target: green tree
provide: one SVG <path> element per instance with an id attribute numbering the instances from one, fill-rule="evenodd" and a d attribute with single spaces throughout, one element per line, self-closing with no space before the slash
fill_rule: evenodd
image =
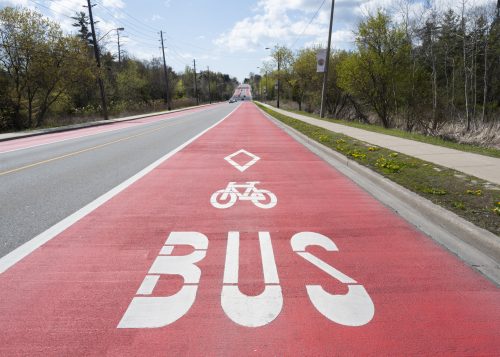
<path id="1" fill-rule="evenodd" d="M 119 93 L 119 98 L 128 101 L 133 101 L 140 100 L 146 103 L 148 99 L 147 86 L 147 81 L 141 74 L 139 69 L 139 65 L 134 61 L 130 61 L 123 62 L 123 68 L 117 75 L 117 85 Z"/>
<path id="2" fill-rule="evenodd" d="M 400 92 L 407 88 L 407 70 L 411 62 L 410 53 L 411 46 L 406 37 L 404 31 L 392 23 L 388 15 L 378 11 L 376 15 L 370 16 L 364 21 L 359 24 L 356 42 L 358 52 L 346 57 L 339 67 L 339 85 L 345 90 L 368 104 L 378 116 L 384 127 L 390 127 L 394 116 L 397 111 L 401 98 Z"/>
<path id="3" fill-rule="evenodd" d="M 292 86 L 293 92 L 292 98 L 299 106 L 299 110 L 302 110 L 302 104 L 306 102 L 307 111 L 310 111 L 315 103 L 316 105 L 320 97 L 321 83 L 321 76 L 316 71 L 316 56 L 317 48 L 307 48 L 299 51 L 292 66 L 293 72 L 293 79 L 290 81 Z"/>
<path id="4" fill-rule="evenodd" d="M 95 71 L 94 62 L 87 55 L 87 51 L 86 44 L 77 38 L 62 36 L 62 32 L 56 33 L 54 40 L 44 43 L 45 48 L 42 50 L 46 57 L 37 64 L 38 77 L 35 79 L 39 89 L 39 94 L 35 97 L 37 107 L 36 122 L 36 126 L 43 126 L 48 110 L 59 100 L 68 100 L 68 96 L 76 85 L 80 85 L 86 83 L 89 87 L 96 77 L 94 75 Z"/>
<path id="5" fill-rule="evenodd" d="M 292 67 L 294 60 L 294 56 L 292 51 L 288 48 L 284 46 L 276 46 L 273 50 L 271 55 L 273 59 L 273 76 L 276 82 L 279 82 L 281 94 L 285 97 L 291 97 L 292 82 L 293 78 L 292 71 Z"/>
<path id="6" fill-rule="evenodd" d="M 45 18 L 40 14 L 30 10 L 21 10 L 8 7 L 0 10 L 0 64 L 8 79 L 12 114 L 13 126 L 17 129 L 43 125 L 45 117 L 49 109 L 75 82 L 79 81 L 82 75 L 88 75 L 90 67 L 84 42 L 76 38 L 64 36 L 59 26 Z"/>
<path id="7" fill-rule="evenodd" d="M 75 16 L 71 17 L 71 18 L 76 21 L 71 25 L 74 27 L 78 28 L 79 36 L 80 38 L 91 45 L 93 44 L 92 35 L 93 34 L 89 31 L 90 21 L 86 13 L 82 11 L 75 13 Z"/>

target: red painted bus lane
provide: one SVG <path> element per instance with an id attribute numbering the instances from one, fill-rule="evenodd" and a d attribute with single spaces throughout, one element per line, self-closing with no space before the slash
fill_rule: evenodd
<path id="1" fill-rule="evenodd" d="M 241 355 L 500 355 L 500 289 L 421 233 L 288 136 L 265 118 L 252 103 L 245 103 L 232 115 L 138 181 L 0 275 L 0 355 L 93 355 L 97 356 L 152 355 L 228 356 Z"/>

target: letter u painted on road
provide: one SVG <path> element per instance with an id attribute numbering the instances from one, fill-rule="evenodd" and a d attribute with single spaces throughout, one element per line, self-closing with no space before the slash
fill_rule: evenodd
<path id="1" fill-rule="evenodd" d="M 195 265 L 205 257 L 208 246 L 208 240 L 205 235 L 195 232 L 172 232 L 167 239 L 158 256 L 153 263 L 137 292 L 136 295 L 147 295 L 134 297 L 117 328 L 154 328 L 166 326 L 174 322 L 186 314 L 194 303 L 202 271 Z M 184 286 L 175 295 L 164 297 L 155 297 L 151 296 L 158 281 L 162 275 L 181 275 L 184 279 Z M 184 256 L 170 256 L 176 245 L 191 245 L 196 251 Z"/>
<path id="2" fill-rule="evenodd" d="M 227 249 L 222 291 L 221 296 L 221 304 L 224 311 L 231 320 L 240 325 L 248 327 L 259 327 L 267 324 L 274 320 L 280 313 L 283 305 L 283 299 L 270 236 L 269 232 L 259 232 L 259 240 L 261 252 L 265 286 L 264 290 L 260 295 L 254 296 L 248 296 L 242 293 L 237 286 L 239 278 L 238 276 L 239 264 L 239 232 L 229 232 L 228 237 Z"/>

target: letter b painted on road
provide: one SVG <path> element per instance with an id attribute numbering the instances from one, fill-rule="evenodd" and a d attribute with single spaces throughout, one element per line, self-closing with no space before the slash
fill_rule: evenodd
<path id="1" fill-rule="evenodd" d="M 117 328 L 154 328 L 166 326 L 174 322 L 186 314 L 194 303 L 202 271 L 195 265 L 205 257 L 208 246 L 208 240 L 206 236 L 197 232 L 172 232 L 167 239 L 158 256 L 153 263 L 136 294 L 129 306 L 119 324 Z M 162 275 L 178 275 L 184 278 L 184 286 L 175 295 L 164 297 L 147 296 L 153 294 L 154 288 Z M 184 256 L 170 256 L 176 245 L 191 245 L 196 251 Z"/>

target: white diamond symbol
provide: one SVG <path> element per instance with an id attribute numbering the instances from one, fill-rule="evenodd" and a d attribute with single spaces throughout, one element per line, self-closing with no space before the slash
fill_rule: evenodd
<path id="1" fill-rule="evenodd" d="M 257 156 L 243 149 L 242 149 L 238 151 L 234 153 L 233 153 L 226 157 L 224 159 L 241 172 L 245 171 L 247 169 L 256 163 L 256 162 L 261 159 Z M 239 164 L 233 160 L 232 159 L 237 156 L 242 154 L 247 156 L 251 158 L 251 160 L 246 163 L 247 164 L 241 165 Z"/>

